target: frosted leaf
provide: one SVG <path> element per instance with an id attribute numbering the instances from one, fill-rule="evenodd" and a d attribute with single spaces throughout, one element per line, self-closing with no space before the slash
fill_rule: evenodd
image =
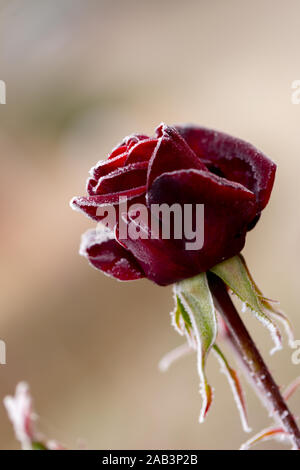
<path id="1" fill-rule="evenodd" d="M 221 365 L 221 371 L 225 374 L 227 378 L 232 391 L 240 416 L 242 426 L 245 432 L 250 432 L 251 430 L 248 424 L 248 420 L 244 395 L 239 378 L 235 370 L 231 368 L 226 358 L 222 352 L 216 344 L 212 347 L 214 352 Z"/>
<path id="2" fill-rule="evenodd" d="M 251 447 L 260 442 L 264 442 L 273 439 L 279 439 L 280 441 L 285 440 L 289 440 L 289 436 L 288 435 L 284 429 L 280 427 L 271 427 L 263 430 L 251 438 L 240 447 L 240 450 L 249 450 Z"/>
<path id="3" fill-rule="evenodd" d="M 294 337 L 293 329 L 289 320 L 285 314 L 279 309 L 274 307 L 274 304 L 279 304 L 279 301 L 270 299 L 264 296 L 262 292 L 254 280 L 244 259 L 242 255 L 239 255 L 242 261 L 247 272 L 247 274 L 263 307 L 267 312 L 278 320 L 282 323 L 285 329 L 288 340 L 290 347 L 293 347 Z"/>
<path id="4" fill-rule="evenodd" d="M 199 421 L 203 422 L 212 402 L 213 395 L 213 391 L 207 380 L 205 372 L 205 364 L 207 356 L 216 339 L 217 331 L 217 323 L 214 305 L 207 281 L 206 274 L 203 273 L 195 277 L 180 282 L 175 285 L 175 290 L 177 301 L 177 308 L 175 314 L 175 324 L 181 326 L 180 321 L 184 323 L 184 331 L 187 335 L 187 339 L 194 340 L 197 353 L 197 362 L 198 372 L 200 379 L 200 393 L 202 397 L 202 404 Z M 176 319 L 176 313 L 178 319 L 178 312 L 181 320 Z M 193 348 L 193 341 L 190 343 Z"/>
<path id="5" fill-rule="evenodd" d="M 268 303 L 263 297 L 252 279 L 245 262 L 241 254 L 224 261 L 213 267 L 211 271 L 223 280 L 227 285 L 251 311 L 261 323 L 269 329 L 274 343 L 274 348 L 269 352 L 272 354 L 276 351 L 282 349 L 281 335 L 276 325 L 266 313 Z"/>
<path id="6" fill-rule="evenodd" d="M 300 386 L 300 377 L 297 377 L 292 383 L 288 385 L 288 387 L 284 390 L 283 395 L 284 399 L 287 400 L 291 397 Z"/>

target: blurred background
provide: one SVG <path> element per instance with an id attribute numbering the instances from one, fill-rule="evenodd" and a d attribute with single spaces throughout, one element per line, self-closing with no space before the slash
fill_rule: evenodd
<path id="1" fill-rule="evenodd" d="M 278 299 L 295 327 L 296 338 L 300 338 L 298 261 L 300 237 L 299 207 L 300 141 L 300 106 L 291 104 L 292 82 L 300 77 L 300 1 L 255 0 L 251 2 L 232 0 L 189 1 L 81 0 L 0 0 L 0 77 L 7 85 L 7 105 L 0 105 L 1 199 L 0 336 L 7 344 L 7 365 L 0 365 L 0 399 L 13 392 L 18 381 L 25 380 L 30 384 L 44 432 L 73 449 L 83 444 L 89 449 L 235 449 L 249 437 L 242 431 L 237 411 L 227 382 L 213 356 L 208 359 L 207 373 L 215 391 L 215 401 L 205 424 L 197 424 L 200 405 L 195 355 L 182 359 L 165 374 L 159 373 L 157 365 L 163 355 L 183 341 L 171 327 L 169 313 L 173 307 L 171 288 L 160 288 L 147 281 L 119 283 L 92 269 L 78 253 L 81 233 L 94 224 L 68 207 L 71 196 L 85 194 L 85 181 L 90 167 L 109 152 L 123 137 L 135 131 L 151 133 L 161 121 L 168 123 L 192 122 L 219 129 L 252 142 L 278 163 L 278 173 L 271 201 L 254 231 L 249 234 L 244 252 L 253 275 L 267 296 Z M 285 386 L 300 373 L 300 366 L 292 365 L 289 347 L 270 358 L 269 353 L 272 344 L 267 331 L 246 312 L 243 316 L 279 383 Z M 251 424 L 254 432 L 270 424 L 267 414 L 244 380 Z M 4 409 L 0 406 L 0 449 L 19 448 Z M 289 403 L 296 414 L 300 414 L 300 394 Z M 280 448 L 280 444 L 270 442 L 258 448 Z"/>

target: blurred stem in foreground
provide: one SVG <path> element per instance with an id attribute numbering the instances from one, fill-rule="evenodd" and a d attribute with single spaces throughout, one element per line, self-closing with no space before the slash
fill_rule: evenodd
<path id="1" fill-rule="evenodd" d="M 12 422 L 17 440 L 19 441 L 23 450 L 64 450 L 64 447 L 60 445 L 57 441 L 46 439 L 44 435 L 37 430 L 36 425 L 37 416 L 33 409 L 32 398 L 30 394 L 28 383 L 20 382 L 16 388 L 15 396 L 6 396 L 4 399 L 4 405 L 7 411 L 9 418 Z"/>

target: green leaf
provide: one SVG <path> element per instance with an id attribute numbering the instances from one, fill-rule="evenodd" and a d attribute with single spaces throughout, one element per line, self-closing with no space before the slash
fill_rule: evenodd
<path id="1" fill-rule="evenodd" d="M 239 255 L 224 261 L 213 267 L 211 271 L 222 279 L 240 299 L 255 315 L 257 319 L 267 326 L 272 336 L 275 346 L 272 350 L 271 354 L 282 348 L 281 341 L 281 335 L 276 325 L 268 315 L 266 312 L 268 305 L 267 300 L 263 298 L 260 292 L 251 277 L 245 262 L 241 255 Z"/>
<path id="2" fill-rule="evenodd" d="M 241 258 L 246 270 L 248 275 L 259 299 L 265 310 L 271 315 L 279 320 L 283 325 L 286 331 L 290 347 L 294 348 L 294 335 L 291 323 L 285 314 L 279 309 L 274 307 L 274 304 L 279 303 L 269 299 L 265 297 L 255 282 L 251 274 L 243 256 L 240 255 Z"/>
<path id="3" fill-rule="evenodd" d="M 175 327 L 180 333 L 181 334 L 187 333 L 190 335 L 192 327 L 192 325 L 189 317 L 185 310 L 179 297 L 177 296 L 176 295 L 176 299 L 177 307 L 174 313 L 174 319 Z"/>
<path id="4" fill-rule="evenodd" d="M 202 423 L 212 403 L 212 398 L 213 394 L 212 389 L 208 383 L 205 373 L 205 364 L 207 356 L 216 339 L 217 331 L 217 323 L 213 301 L 208 285 L 206 274 L 203 273 L 195 277 L 180 282 L 175 284 L 174 288 L 177 304 L 177 308 L 173 315 L 179 320 L 173 323 L 179 325 L 181 334 L 185 333 L 189 343 L 193 348 L 197 350 L 197 359 L 198 371 L 200 379 L 200 392 L 203 400 L 199 419 Z"/>

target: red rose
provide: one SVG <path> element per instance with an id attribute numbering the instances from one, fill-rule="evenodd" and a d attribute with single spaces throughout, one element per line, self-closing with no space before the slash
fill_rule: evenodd
<path id="1" fill-rule="evenodd" d="M 151 227 L 145 224 L 140 228 L 147 237 L 134 239 L 129 235 L 126 239 L 120 237 L 120 228 L 118 220 L 110 225 L 110 232 L 105 232 L 100 240 L 95 229 L 84 234 L 80 253 L 87 257 L 93 266 L 120 280 L 129 280 L 146 277 L 160 285 L 167 285 L 206 271 L 218 263 L 239 253 L 244 246 L 246 233 L 256 224 L 262 210 L 268 202 L 275 177 L 276 165 L 252 145 L 223 133 L 201 127 L 185 126 L 170 127 L 163 124 L 157 128 L 155 137 L 148 137 L 144 135 L 132 135 L 123 140 L 121 144 L 113 150 L 106 161 L 100 161 L 92 170 L 87 185 L 88 197 L 77 197 L 72 200 L 72 207 L 80 210 L 96 221 L 101 221 L 102 216 L 97 215 L 97 209 L 102 206 L 113 206 L 120 212 L 119 197 L 124 196 L 128 201 L 128 212 L 123 218 L 128 225 L 132 219 L 130 208 L 137 202 L 145 204 L 150 216 L 152 204 L 204 204 L 204 243 L 201 249 L 187 250 L 184 237 L 180 240 L 173 237 L 166 239 L 151 237 Z"/>

